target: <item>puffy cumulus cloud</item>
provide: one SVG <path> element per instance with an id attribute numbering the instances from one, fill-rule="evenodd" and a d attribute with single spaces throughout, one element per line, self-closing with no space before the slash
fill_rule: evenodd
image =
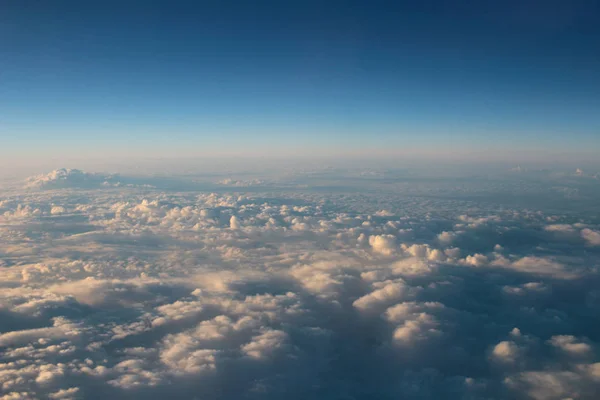
<path id="1" fill-rule="evenodd" d="M 372 248 L 374 252 L 379 253 L 385 255 L 391 255 L 395 252 L 396 248 L 396 238 L 392 235 L 374 235 L 369 237 L 369 244 Z"/>
<path id="2" fill-rule="evenodd" d="M 544 228 L 546 231 L 551 232 L 563 233 L 568 234 L 572 234 L 576 232 L 575 228 L 570 224 L 552 224 L 545 227 Z"/>
<path id="3" fill-rule="evenodd" d="M 427 260 L 413 257 L 409 257 L 393 263 L 389 271 L 395 275 L 403 276 L 408 277 L 416 277 L 421 275 L 425 275 L 431 273 L 435 268 L 435 264 Z"/>
<path id="4" fill-rule="evenodd" d="M 51 399 L 54 399 L 58 400 L 59 399 L 63 400 L 72 399 L 76 398 L 77 393 L 79 392 L 79 388 L 75 387 L 70 387 L 72 388 L 65 389 L 61 389 L 57 392 L 51 393 L 47 396 Z"/>
<path id="5" fill-rule="evenodd" d="M 388 304 L 400 301 L 405 294 L 410 288 L 401 280 L 396 281 L 392 281 L 378 282 L 373 285 L 376 289 L 369 293 L 359 298 L 353 302 L 353 306 L 361 310 L 368 310 Z"/>
<path id="6" fill-rule="evenodd" d="M 285 332 L 276 330 L 267 330 L 252 338 L 250 342 L 241 346 L 241 351 L 250 357 L 258 359 L 262 359 L 279 350 L 283 347 L 288 337 L 288 336 Z"/>
<path id="7" fill-rule="evenodd" d="M 219 399 L 336 398 L 479 399 L 594 399 L 600 388 L 597 327 L 600 323 L 598 223 L 593 217 L 599 192 L 586 181 L 567 175 L 505 177 L 465 180 L 424 178 L 418 185 L 398 172 L 362 175 L 357 171 L 309 170 L 278 177 L 249 176 L 222 181 L 223 175 L 134 179 L 62 169 L 29 180 L 27 191 L 10 187 L 0 194 L 0 390 L 2 399 L 72 399 L 95 398 L 133 399 L 188 398 Z M 566 197 L 573 209 L 564 211 Z"/>
<path id="8" fill-rule="evenodd" d="M 232 216 L 230 219 L 230 228 L 234 230 L 237 229 L 239 229 L 241 225 L 240 226 L 240 222 L 236 216 Z"/>
<path id="9" fill-rule="evenodd" d="M 487 265 L 489 261 L 487 256 L 486 256 L 482 254 L 473 254 L 475 255 L 470 255 L 465 258 L 464 263 L 468 265 L 478 267 Z"/>
<path id="10" fill-rule="evenodd" d="M 471 228 L 476 228 L 496 222 L 501 222 L 501 218 L 496 215 L 478 216 L 460 215 L 458 218 L 459 223 L 456 225 L 460 227 L 465 226 Z"/>
<path id="11" fill-rule="evenodd" d="M 103 184 L 107 184 L 116 178 L 112 175 L 106 175 L 94 173 L 87 173 L 78 169 L 62 168 L 50 172 L 50 173 L 33 176 L 27 179 L 25 183 L 25 188 L 32 189 L 40 189 L 77 188 L 91 188 L 100 186 Z"/>
<path id="12" fill-rule="evenodd" d="M 504 268 L 522 272 L 532 275 L 549 276 L 559 279 L 575 279 L 581 277 L 582 274 L 586 273 L 586 269 L 580 265 L 574 266 L 565 264 L 551 257 L 528 256 L 520 257 L 513 255 L 507 257 L 497 252 L 493 252 L 488 255 L 476 253 L 457 260 L 457 264 L 473 267 L 486 267 L 491 269 Z M 528 288 L 533 290 L 533 287 Z"/>
<path id="13" fill-rule="evenodd" d="M 573 278 L 577 276 L 577 271 L 569 271 L 564 264 L 548 258 L 531 256 L 527 256 L 514 261 L 510 266 L 510 267 L 524 272 L 541 275 L 549 275 L 561 278 Z"/>
<path id="14" fill-rule="evenodd" d="M 571 355 L 578 356 L 584 356 L 588 355 L 592 352 L 592 348 L 589 344 L 582 341 L 571 335 L 558 335 L 552 337 L 549 341 L 550 344 L 563 351 Z"/>
<path id="15" fill-rule="evenodd" d="M 44 211 L 41 209 L 30 205 L 26 205 L 18 204 L 14 210 L 8 210 L 3 213 L 4 219 L 14 219 L 35 217 L 43 215 Z"/>
<path id="16" fill-rule="evenodd" d="M 289 343 L 288 333 L 282 330 L 269 327 L 282 318 L 279 312 L 286 312 L 285 302 L 269 296 L 254 296 L 232 304 L 228 301 L 213 305 L 230 315 L 218 315 L 211 319 L 205 319 L 193 328 L 179 333 L 169 335 L 164 338 L 161 347 L 159 356 L 162 363 L 169 369 L 170 374 L 187 375 L 216 373 L 220 365 L 230 363 L 236 360 L 241 363 L 245 357 L 266 362 L 279 352 L 285 352 L 287 356 L 292 355 L 293 349 Z"/>
<path id="17" fill-rule="evenodd" d="M 124 306 L 146 301 L 151 301 L 156 299 L 160 294 L 162 283 L 158 281 L 149 279 L 121 280 L 114 279 L 110 280 L 89 277 L 82 280 L 75 280 L 68 282 L 49 286 L 47 290 L 52 293 L 74 297 L 81 304 L 96 306 Z"/>
<path id="18" fill-rule="evenodd" d="M 589 245 L 594 246 L 600 246 L 600 232 L 589 229 L 586 228 L 581 231 L 581 235 L 583 238 Z"/>
<path id="19" fill-rule="evenodd" d="M 216 358 L 218 351 L 214 349 L 209 349 L 195 348 L 196 342 L 193 337 L 181 335 L 166 338 L 165 343 L 165 348 L 161 354 L 161 361 L 173 371 L 177 374 L 187 374 L 185 373 L 196 374 L 211 371 L 216 369 Z"/>
<path id="20" fill-rule="evenodd" d="M 155 308 L 158 312 L 159 316 L 152 320 L 152 325 L 157 326 L 166 324 L 171 321 L 183 320 L 195 317 L 205 310 L 201 301 L 182 301 L 178 300 L 173 303 L 161 305 Z"/>
<path id="21" fill-rule="evenodd" d="M 404 345 L 412 345 L 418 342 L 424 341 L 430 338 L 443 335 L 440 329 L 440 321 L 430 312 L 446 308 L 443 304 L 435 302 L 415 303 L 417 302 L 404 302 L 395 306 L 388 308 L 385 314 L 386 319 L 392 323 L 397 325 L 393 333 L 393 340 L 397 343 Z"/>
<path id="22" fill-rule="evenodd" d="M 575 398 L 591 399 L 595 398 L 600 387 L 600 381 L 599 376 L 600 364 L 593 364 L 591 365 L 581 365 L 573 371 L 566 370 L 564 371 L 557 370 L 551 371 L 528 371 L 506 378 L 505 385 L 519 393 L 524 393 L 530 398 L 537 400 Z"/>
<path id="23" fill-rule="evenodd" d="M 26 392 L 11 392 L 7 394 L 6 394 L 1 397 L 0 396 L 0 400 L 31 400 L 35 399 L 35 398 L 32 393 Z"/>
<path id="24" fill-rule="evenodd" d="M 491 355 L 495 360 L 505 363 L 514 363 L 517 359 L 519 355 L 519 348 L 515 342 L 509 341 L 501 341 L 493 347 Z"/>
<path id="25" fill-rule="evenodd" d="M 45 341 L 72 337 L 77 336 L 81 333 L 79 326 L 70 322 L 63 317 L 58 317 L 54 319 L 52 327 L 41 328 L 21 330 L 16 330 L 0 334 L 0 346 L 8 347 L 32 342 L 41 340 Z"/>
<path id="26" fill-rule="evenodd" d="M 442 261 L 446 260 L 448 253 L 441 251 L 443 250 L 432 248 L 426 244 L 413 244 L 409 246 L 405 244 L 402 244 L 401 249 L 406 253 L 413 257 L 420 259 L 426 259 L 432 261 Z"/>
<path id="27" fill-rule="evenodd" d="M 65 207 L 59 206 L 52 206 L 50 213 L 52 215 L 57 215 L 64 214 L 66 211 Z"/>
<path id="28" fill-rule="evenodd" d="M 588 228 L 585 224 L 578 223 L 574 224 L 554 224 L 546 226 L 545 230 L 561 236 L 567 238 L 573 239 L 578 237 L 582 239 L 589 246 L 600 246 L 600 231 Z"/>
<path id="29" fill-rule="evenodd" d="M 451 244 L 455 239 L 458 235 L 456 232 L 450 231 L 443 231 L 443 232 L 437 235 L 438 240 L 443 244 Z"/>
<path id="30" fill-rule="evenodd" d="M 319 297 L 336 298 L 346 295 L 353 291 L 359 283 L 358 271 L 360 270 L 361 266 L 357 260 L 337 255 L 325 254 L 320 254 L 308 263 L 300 263 L 292 266 L 289 271 L 290 276 L 307 291 Z"/>

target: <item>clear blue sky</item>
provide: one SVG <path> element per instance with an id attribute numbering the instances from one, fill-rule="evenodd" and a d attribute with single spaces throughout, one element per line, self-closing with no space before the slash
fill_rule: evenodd
<path id="1" fill-rule="evenodd" d="M 427 148 L 441 151 L 457 148 L 504 148 L 600 150 L 600 8 L 598 1 L 337 1 L 116 1 L 14 1 L 0 1 L 0 131 L 3 154 L 14 155 L 127 151 L 157 153 L 185 149 L 191 153 L 223 149 L 246 151 L 289 149 Z"/>

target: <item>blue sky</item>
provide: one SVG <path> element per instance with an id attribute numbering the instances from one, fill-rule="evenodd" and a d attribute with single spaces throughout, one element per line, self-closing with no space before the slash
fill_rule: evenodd
<path id="1" fill-rule="evenodd" d="M 123 153 L 173 154 L 184 150 L 189 154 L 228 150 L 247 152 L 289 151 L 382 149 L 389 150 L 423 149 L 452 152 L 458 149 L 532 149 L 538 151 L 600 151 L 600 9 L 591 2 L 536 1 L 470 2 L 335 1 L 302 1 L 96 2 L 55 1 L 49 2 L 20 1 L 0 3 L 0 131 L 3 155 L 19 156 L 52 154 Z"/>

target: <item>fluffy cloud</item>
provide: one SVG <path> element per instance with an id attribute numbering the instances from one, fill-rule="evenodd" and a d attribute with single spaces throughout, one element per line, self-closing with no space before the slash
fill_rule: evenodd
<path id="1" fill-rule="evenodd" d="M 442 335 L 442 331 L 439 329 L 440 323 L 432 313 L 427 311 L 446 308 L 443 304 L 435 302 L 418 303 L 414 302 L 405 302 L 389 308 L 385 314 L 387 320 L 397 325 L 393 333 L 393 339 L 398 343 L 405 345 L 411 345 L 429 338 Z"/>
<path id="2" fill-rule="evenodd" d="M 502 341 L 494 346 L 491 354 L 494 359 L 501 362 L 505 362 L 512 363 L 516 361 L 519 355 L 519 348 L 514 342 L 510 341 Z"/>
<path id="3" fill-rule="evenodd" d="M 70 388 L 66 389 L 61 389 L 57 392 L 51 393 L 47 396 L 51 399 L 59 399 L 63 400 L 76 398 L 77 393 L 79 392 L 79 388 L 75 387 Z"/>
<path id="4" fill-rule="evenodd" d="M 26 180 L 25 188 L 31 189 L 33 188 L 40 189 L 77 188 L 91 188 L 100 186 L 104 184 L 108 186 L 112 180 L 113 182 L 116 176 L 91 173 L 87 173 L 77 169 L 67 169 L 63 168 L 52 171 L 47 174 L 43 174 L 31 177 Z"/>
<path id="5" fill-rule="evenodd" d="M 71 337 L 79 335 L 80 331 L 77 325 L 73 324 L 61 317 L 58 317 L 54 319 L 52 327 L 12 331 L 0 334 L 0 346 L 6 347 L 30 343 L 41 340 L 52 340 Z"/>
<path id="6" fill-rule="evenodd" d="M 129 178 L 64 169 L 29 179 L 26 190 L 8 187 L 0 197 L 0 399 L 159 398 L 335 398 L 482 399 L 486 398 L 593 399 L 600 388 L 600 369 L 596 329 L 600 321 L 598 227 L 590 212 L 597 207 L 596 189 L 586 180 L 573 181 L 572 175 L 534 178 L 523 188 L 523 176 L 455 182 L 449 179 L 414 181 L 394 172 L 363 175 L 363 171 L 300 171 L 280 177 L 223 178 L 214 176 Z M 564 200 L 568 197 L 573 210 L 564 212 Z"/>
<path id="7" fill-rule="evenodd" d="M 600 246 L 600 232 L 589 229 L 586 228 L 581 231 L 581 235 L 583 238 L 589 245 L 594 246 Z"/>
<path id="8" fill-rule="evenodd" d="M 401 300 L 409 288 L 402 280 L 397 281 L 391 281 L 379 282 L 374 285 L 376 289 L 369 293 L 359 298 L 353 302 L 354 307 L 363 310 L 368 310 L 388 304 L 392 304 Z"/>
<path id="9" fill-rule="evenodd" d="M 582 356 L 589 355 L 592 351 L 592 347 L 588 344 L 579 340 L 575 337 L 571 335 L 558 335 L 552 337 L 549 341 L 552 345 L 571 355 L 578 356 Z"/>
<path id="10" fill-rule="evenodd" d="M 369 237 L 369 244 L 375 252 L 385 255 L 391 255 L 395 252 L 396 244 L 396 238 L 392 235 L 374 235 Z"/>

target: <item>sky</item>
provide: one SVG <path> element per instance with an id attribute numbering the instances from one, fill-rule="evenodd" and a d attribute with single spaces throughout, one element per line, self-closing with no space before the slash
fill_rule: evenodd
<path id="1" fill-rule="evenodd" d="M 0 0 L 0 400 L 161 399 L 245 400 L 302 399 L 596 400 L 600 391 L 600 48 L 600 3 L 562 0 L 387 1 L 373 0 L 104 1 Z"/>
<path id="2" fill-rule="evenodd" d="M 583 154 L 592 155 L 600 149 L 600 6 L 594 1 L 356 1 L 129 1 L 125 2 L 35 1 L 0 1 L 0 155 L 3 160 L 29 161 L 55 157 L 87 157 L 192 156 L 221 154 L 266 155 L 412 153 L 458 155 L 469 153 L 490 155 L 524 154 L 524 158 L 565 152 L 575 159 Z"/>

